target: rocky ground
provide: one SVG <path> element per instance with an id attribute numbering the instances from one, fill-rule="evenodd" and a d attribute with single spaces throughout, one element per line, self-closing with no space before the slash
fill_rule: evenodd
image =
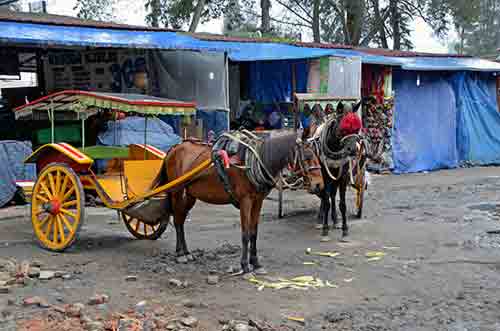
<path id="1" fill-rule="evenodd" d="M 210 206 L 198 203 L 186 228 L 188 243 L 196 259 L 191 263 L 178 265 L 174 256 L 175 234 L 168 230 L 160 240 L 152 242 L 134 240 L 112 211 L 100 208 L 88 208 L 87 219 L 78 242 L 68 252 L 56 254 L 39 248 L 33 240 L 28 208 L 19 207 L 0 210 L 0 330 L 357 330 L 364 331 L 387 330 L 500 330 L 500 201 L 500 168 L 472 168 L 402 176 L 378 176 L 373 178 L 366 200 L 363 220 L 352 220 L 349 242 L 339 242 L 339 232 L 333 232 L 331 243 L 320 243 L 320 232 L 313 227 L 319 202 L 315 197 L 297 191 L 285 193 L 285 219 L 278 220 L 275 193 L 265 202 L 259 239 L 259 255 L 269 274 L 244 277 L 231 275 L 238 269 L 240 242 L 238 211 L 231 207 Z"/>

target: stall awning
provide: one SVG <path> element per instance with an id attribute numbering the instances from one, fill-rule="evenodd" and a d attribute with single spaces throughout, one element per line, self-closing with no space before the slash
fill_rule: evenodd
<path id="1" fill-rule="evenodd" d="M 27 45 L 31 46 L 72 47 L 108 47 L 154 49 L 174 49 L 200 51 L 225 51 L 222 45 L 217 45 L 190 37 L 179 33 L 166 31 L 144 31 L 117 29 L 53 25 L 6 21 L 0 21 L 0 43 L 5 43 Z"/>
<path id="2" fill-rule="evenodd" d="M 108 93 L 67 90 L 51 94 L 19 107 L 15 109 L 15 115 L 16 119 L 30 119 L 33 112 L 46 112 L 52 109 L 56 112 L 68 112 L 84 113 L 88 116 L 95 114 L 97 108 L 119 110 L 117 111 L 138 113 L 146 115 L 194 115 L 196 112 L 196 105 L 192 103 L 160 98 L 137 94 L 130 94 Z"/>

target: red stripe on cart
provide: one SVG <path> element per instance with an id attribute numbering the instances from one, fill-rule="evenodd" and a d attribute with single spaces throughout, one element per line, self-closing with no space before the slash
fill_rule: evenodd
<path id="1" fill-rule="evenodd" d="M 87 160 L 88 158 L 87 156 L 81 153 L 77 150 L 71 146 L 65 143 L 59 143 L 57 145 L 74 156 L 81 160 Z"/>

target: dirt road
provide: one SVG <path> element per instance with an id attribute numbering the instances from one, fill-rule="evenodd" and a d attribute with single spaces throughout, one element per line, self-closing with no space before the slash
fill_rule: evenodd
<path id="1" fill-rule="evenodd" d="M 85 303 L 95 294 L 106 294 L 110 301 L 102 305 L 85 307 L 89 316 L 103 315 L 135 309 L 138 302 L 146 300 L 145 311 L 170 306 L 184 316 L 196 316 L 199 330 L 222 330 L 224 320 L 251 320 L 274 326 L 276 330 L 451 330 L 500 330 L 500 234 L 487 232 L 500 229 L 500 168 L 472 168 L 402 176 L 377 176 L 372 179 L 365 205 L 365 217 L 361 220 L 351 220 L 349 243 L 340 243 L 338 230 L 333 233 L 334 241 L 321 244 L 319 232 L 314 226 L 319 200 L 302 192 L 285 192 L 285 206 L 286 218 L 278 221 L 276 195 L 272 194 L 265 203 L 259 235 L 259 255 L 269 274 L 267 278 L 256 277 L 269 283 L 300 276 L 312 276 L 331 286 L 303 289 L 272 289 L 229 274 L 231 267 L 238 268 L 240 237 L 238 211 L 232 207 L 222 207 L 197 204 L 186 227 L 188 244 L 197 260 L 189 264 L 176 264 L 174 255 L 175 232 L 167 232 L 160 240 L 152 242 L 133 240 L 112 210 L 88 208 L 87 220 L 77 244 L 63 255 L 41 250 L 34 241 L 27 209 L 18 211 L 19 216 L 12 218 L 12 210 L 0 210 L 0 259 L 11 258 L 17 261 L 40 261 L 42 270 L 61 270 L 69 276 L 45 281 L 35 279 L 24 286 L 12 286 L 7 294 L 0 294 L 0 330 L 45 313 L 48 309 L 37 306 L 24 307 L 22 302 L 26 297 L 39 296 L 53 305 Z M 339 253 L 335 258 L 305 254 L 308 247 L 313 251 Z M 209 274 L 220 276 L 211 284 L 206 283 Z M 287 317 L 304 318 L 304 323 L 291 320 Z"/>

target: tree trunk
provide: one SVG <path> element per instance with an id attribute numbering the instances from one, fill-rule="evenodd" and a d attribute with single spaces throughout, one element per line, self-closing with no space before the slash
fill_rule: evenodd
<path id="1" fill-rule="evenodd" d="M 159 27 L 159 22 L 161 13 L 160 9 L 161 5 L 160 4 L 160 0 L 151 0 L 151 25 L 154 27 Z"/>
<path id="2" fill-rule="evenodd" d="M 262 15 L 261 22 L 261 30 L 262 34 L 270 32 L 271 28 L 270 8 L 271 6 L 270 0 L 261 0 L 261 17 Z"/>
<path id="3" fill-rule="evenodd" d="M 350 44 L 355 46 L 359 45 L 361 37 L 361 27 L 363 23 L 364 9 L 364 0 L 346 0 L 344 3 L 344 7 L 346 11 L 346 24 L 349 36 L 348 41 Z"/>
<path id="4" fill-rule="evenodd" d="M 195 33 L 193 32 L 195 32 L 200 21 L 203 10 L 205 6 L 205 0 L 198 0 L 198 2 L 196 6 L 194 11 L 193 16 L 189 30 L 189 32 Z"/>
<path id="5" fill-rule="evenodd" d="M 391 12 L 391 22 L 393 33 L 393 49 L 396 50 L 401 50 L 401 36 L 400 21 L 400 17 L 399 10 L 397 4 L 397 0 L 390 0 L 389 5 L 389 9 Z"/>
<path id="6" fill-rule="evenodd" d="M 314 0 L 313 5 L 313 20 L 312 24 L 313 36 L 314 42 L 319 43 L 321 42 L 320 25 L 320 0 Z"/>
<path id="7" fill-rule="evenodd" d="M 374 13 L 376 20 L 378 28 L 378 32 L 382 48 L 388 49 L 389 48 L 385 27 L 385 18 L 383 21 L 380 12 L 379 0 L 372 0 L 372 2 L 374 9 Z"/>

